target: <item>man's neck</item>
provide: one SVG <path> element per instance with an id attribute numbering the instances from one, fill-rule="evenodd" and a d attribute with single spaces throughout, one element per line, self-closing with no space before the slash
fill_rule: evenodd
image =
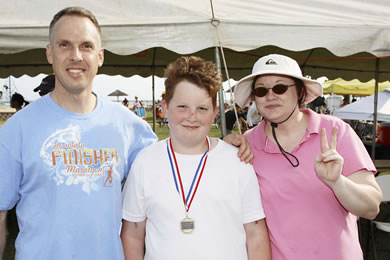
<path id="1" fill-rule="evenodd" d="M 95 94 L 91 92 L 86 91 L 79 94 L 73 94 L 66 92 L 65 93 L 58 91 L 54 91 L 49 94 L 55 103 L 64 109 L 69 111 L 75 113 L 85 114 L 91 112 L 95 109 L 97 102 L 97 98 Z"/>

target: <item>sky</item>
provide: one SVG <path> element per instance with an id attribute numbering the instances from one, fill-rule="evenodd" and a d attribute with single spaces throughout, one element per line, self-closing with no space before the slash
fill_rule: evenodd
<path id="1" fill-rule="evenodd" d="M 129 96 L 123 96 L 119 97 L 119 102 L 126 98 L 130 101 L 134 100 L 134 96 L 138 96 L 139 99 L 145 101 L 152 101 L 152 77 L 143 78 L 137 75 L 127 78 L 119 75 L 115 76 L 111 76 L 100 74 L 94 78 L 94 87 L 93 91 L 99 95 L 106 97 L 113 101 L 117 101 L 117 97 L 110 97 L 109 94 L 118 89 L 127 94 Z M 29 102 L 36 100 L 40 97 L 38 93 L 33 91 L 34 88 L 38 86 L 46 75 L 40 73 L 37 77 L 32 77 L 25 75 L 18 78 L 13 77 L 9 78 L 0 78 L 0 89 L 3 93 L 3 99 L 8 100 L 9 92 L 4 86 L 8 86 L 11 85 L 11 93 L 17 92 L 23 96 Z M 161 95 L 164 90 L 164 78 L 155 77 L 155 100 L 161 100 Z M 228 82 L 224 82 L 224 88 L 225 90 L 229 88 Z M 230 100 L 230 94 L 225 96 L 225 100 Z M 234 85 L 235 81 L 231 79 L 231 85 Z"/>

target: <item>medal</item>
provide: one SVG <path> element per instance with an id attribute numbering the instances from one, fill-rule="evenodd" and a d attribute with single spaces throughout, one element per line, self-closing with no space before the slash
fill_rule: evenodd
<path id="1" fill-rule="evenodd" d="M 192 233 L 194 231 L 195 227 L 195 221 L 187 216 L 180 222 L 180 227 L 183 233 L 188 234 Z"/>
<path id="2" fill-rule="evenodd" d="M 176 189 L 179 194 L 182 197 L 185 210 L 186 217 L 180 222 L 180 227 L 181 231 L 185 234 L 190 234 L 194 231 L 195 227 L 195 223 L 194 219 L 190 218 L 188 214 L 191 204 L 194 198 L 202 176 L 207 161 L 208 153 L 210 146 L 210 142 L 207 136 L 206 140 L 208 147 L 207 151 L 203 155 L 196 170 L 195 174 L 193 179 L 188 193 L 186 197 L 185 196 L 182 182 L 175 154 L 172 146 L 171 139 L 169 139 L 169 145 L 167 144 L 167 150 L 171 166 L 171 168 L 175 184 Z M 193 190 L 195 182 L 196 183 L 194 191 Z M 200 169 L 201 169 L 199 176 L 198 174 Z"/>

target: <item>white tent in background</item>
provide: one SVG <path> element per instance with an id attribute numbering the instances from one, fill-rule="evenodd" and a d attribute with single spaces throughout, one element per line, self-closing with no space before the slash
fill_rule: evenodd
<path id="1" fill-rule="evenodd" d="M 373 113 L 374 115 L 374 95 L 370 96 L 366 97 L 345 106 L 335 111 L 334 115 L 342 119 L 355 120 L 361 120 L 374 121 Z M 390 122 L 390 87 L 378 93 L 377 118 L 378 121 Z"/>

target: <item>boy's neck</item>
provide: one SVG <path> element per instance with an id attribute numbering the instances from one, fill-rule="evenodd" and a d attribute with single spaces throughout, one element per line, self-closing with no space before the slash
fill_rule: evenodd
<path id="1" fill-rule="evenodd" d="M 201 142 L 195 145 L 186 145 L 176 141 L 174 138 L 170 137 L 171 143 L 172 141 L 172 146 L 175 153 L 184 154 L 189 154 L 187 155 L 194 154 L 202 154 L 206 152 L 208 148 L 208 144 L 207 143 L 206 138 Z M 210 142 L 210 149 L 211 151 L 212 145 Z M 212 142 L 211 140 L 209 141 Z"/>

